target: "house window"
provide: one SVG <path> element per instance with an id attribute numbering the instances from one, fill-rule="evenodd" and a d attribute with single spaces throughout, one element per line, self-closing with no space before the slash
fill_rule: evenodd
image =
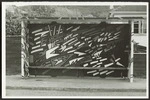
<path id="1" fill-rule="evenodd" d="M 139 25 L 138 21 L 135 21 L 134 24 L 134 33 L 139 33 Z"/>
<path id="2" fill-rule="evenodd" d="M 135 29 L 133 29 L 135 34 L 145 34 L 146 32 L 146 21 L 142 21 L 144 20 L 140 21 L 134 21 L 134 25 L 133 28 Z"/>

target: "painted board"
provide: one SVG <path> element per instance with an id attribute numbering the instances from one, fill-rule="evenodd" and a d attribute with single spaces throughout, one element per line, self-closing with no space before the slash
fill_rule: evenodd
<path id="1" fill-rule="evenodd" d="M 119 67 L 126 68 L 128 67 L 129 53 L 125 52 L 129 49 L 130 45 L 130 25 L 128 24 L 113 24 L 102 23 L 98 24 L 29 24 L 29 55 L 32 55 L 33 59 L 33 61 L 29 64 L 34 66 L 53 67 L 89 67 L 93 68 L 94 67 L 105 67 L 103 68 L 112 67 Z M 86 74 L 89 74 L 93 76 L 101 75 L 103 74 L 108 75 L 113 73 L 116 72 L 112 70 L 110 71 L 106 70 L 98 71 L 91 70 L 86 72 Z"/>

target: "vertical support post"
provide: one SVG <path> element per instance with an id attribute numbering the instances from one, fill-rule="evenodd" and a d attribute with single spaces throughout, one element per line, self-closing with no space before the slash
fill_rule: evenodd
<path id="1" fill-rule="evenodd" d="M 133 59 L 134 55 L 134 44 L 133 35 L 134 29 L 134 25 L 133 21 L 128 22 L 130 23 L 131 27 L 131 44 L 130 55 L 130 59 L 129 63 L 130 61 L 129 66 L 129 72 L 128 70 L 129 74 L 128 72 L 128 77 L 130 81 L 131 84 L 133 81 L 133 63 L 134 57 Z"/>
<path id="2" fill-rule="evenodd" d="M 27 41 L 28 37 L 27 39 L 28 33 L 27 32 L 26 25 L 27 23 L 26 22 L 22 20 L 21 23 L 21 74 L 22 78 L 30 76 L 29 75 L 29 70 L 28 72 L 29 62 L 29 54 L 28 47 L 29 49 L 28 39 Z"/>
<path id="3" fill-rule="evenodd" d="M 25 29 L 25 25 L 24 21 L 21 21 L 21 76 L 24 77 L 25 75 L 24 69 L 25 71 L 24 66 L 24 59 L 25 53 L 24 55 L 23 49 L 25 49 L 24 39 L 25 35 L 25 31 L 24 27 Z"/>
<path id="4" fill-rule="evenodd" d="M 130 71 L 131 69 L 130 76 L 130 81 L 132 84 L 133 80 L 133 66 L 134 54 L 134 45 L 133 41 L 134 43 L 133 36 L 131 36 L 131 60 L 130 64 L 131 62 Z"/>

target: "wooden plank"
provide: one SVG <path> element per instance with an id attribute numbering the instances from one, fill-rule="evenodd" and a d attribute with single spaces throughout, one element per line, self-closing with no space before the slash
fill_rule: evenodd
<path id="1" fill-rule="evenodd" d="M 58 20 L 59 20 L 60 17 L 28 17 L 28 19 L 24 18 L 20 19 L 23 20 L 29 20 L 34 19 L 35 20 L 40 19 L 38 20 L 44 19 L 46 20 L 51 19 L 55 20 L 53 19 Z M 112 17 L 108 18 L 104 17 L 84 17 L 84 20 L 91 19 L 98 19 L 96 20 L 100 19 L 111 20 L 117 19 L 116 20 L 121 19 L 117 17 Z M 127 18 L 129 17 L 124 17 L 124 19 L 145 19 L 142 17 L 133 17 Z M 64 17 L 60 19 L 62 20 L 67 19 L 68 21 L 69 17 Z M 71 20 L 77 20 L 76 17 L 71 17 Z M 78 17 L 78 20 L 83 20 L 83 18 L 82 17 Z"/>
<path id="2" fill-rule="evenodd" d="M 62 19 L 60 20 L 51 18 L 47 19 L 43 18 L 44 19 L 29 19 L 27 20 L 31 22 L 29 23 L 39 23 L 40 24 L 41 23 L 42 24 L 54 22 L 61 23 L 65 23 L 65 24 L 69 23 L 67 24 L 72 23 L 76 23 L 81 24 L 82 23 L 93 24 L 91 23 L 95 24 L 99 24 L 101 22 L 107 21 L 105 22 L 110 23 L 114 21 L 115 22 L 123 22 L 121 21 L 129 22 L 127 21 L 132 19 L 124 19 L 120 20 L 117 18 L 118 19 L 113 19 L 99 18 L 100 19 L 95 18 L 91 19 L 93 18 L 85 18 L 85 20 L 78 19 L 80 20 L 74 19 L 69 20 L 67 19 Z M 22 20 L 24 20 L 23 18 Z"/>
<path id="3" fill-rule="evenodd" d="M 93 67 L 95 68 L 91 67 L 80 67 L 76 66 L 72 67 L 60 67 L 54 66 L 56 67 L 51 67 L 37 66 L 31 66 L 28 68 L 32 69 L 36 68 L 37 69 L 102 69 L 115 70 L 127 70 L 127 68 L 117 67 L 110 67 L 106 68 L 102 67 Z"/>

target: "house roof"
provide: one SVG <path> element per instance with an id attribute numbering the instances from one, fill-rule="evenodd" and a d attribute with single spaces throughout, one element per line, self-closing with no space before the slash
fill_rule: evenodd
<path id="1" fill-rule="evenodd" d="M 146 12 L 146 6 L 144 5 L 127 5 L 123 6 L 114 6 L 114 8 L 119 8 L 115 11 L 130 11 L 128 12 L 132 11 L 135 11 L 140 12 L 138 11 L 142 12 L 140 11 Z"/>

